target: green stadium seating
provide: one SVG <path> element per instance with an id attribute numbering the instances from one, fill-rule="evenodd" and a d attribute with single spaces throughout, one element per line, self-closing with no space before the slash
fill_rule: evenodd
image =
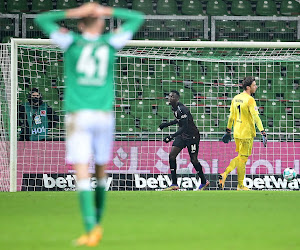
<path id="1" fill-rule="evenodd" d="M 279 118 L 282 116 L 280 115 L 285 115 L 285 109 L 283 105 L 279 102 L 274 102 L 276 101 L 271 102 L 267 101 L 264 108 L 264 115 L 268 118 L 273 118 L 271 119 Z"/>
<path id="2" fill-rule="evenodd" d="M 28 12 L 29 10 L 28 5 L 26 0 L 16 0 L 10 1 L 11 0 L 7 1 L 7 12 L 10 13 L 21 13 Z"/>
<path id="3" fill-rule="evenodd" d="M 256 73 L 256 68 L 253 64 L 249 63 L 240 63 L 234 66 L 235 75 L 236 74 L 241 78 L 245 77 L 249 75 L 255 75 Z"/>
<path id="4" fill-rule="evenodd" d="M 265 100 L 274 99 L 275 97 L 272 92 L 272 91 L 269 90 L 265 87 L 261 86 L 260 88 L 259 86 L 255 93 L 255 98 L 261 100 Z"/>
<path id="5" fill-rule="evenodd" d="M 300 92 L 295 90 L 290 90 L 292 91 L 287 91 L 289 92 L 285 93 L 284 99 L 291 101 L 299 101 L 300 99 Z"/>
<path id="6" fill-rule="evenodd" d="M 140 121 L 140 126 L 142 130 L 142 131 L 146 131 L 157 132 L 157 130 L 159 126 L 161 123 L 161 118 L 157 116 L 152 113 L 147 113 L 149 114 L 143 114 Z"/>
<path id="7" fill-rule="evenodd" d="M 165 20 L 165 27 L 170 30 L 175 31 L 175 30 L 178 31 L 185 31 L 187 27 L 187 24 L 185 20 L 176 20 L 173 19 L 169 20 Z"/>
<path id="8" fill-rule="evenodd" d="M 116 131 L 119 132 L 136 132 L 135 119 L 134 121 L 133 117 L 128 115 L 128 114 L 121 112 L 116 112 L 116 116 L 115 114 L 116 120 Z"/>
<path id="9" fill-rule="evenodd" d="M 287 63 L 287 77 L 294 79 L 300 79 L 300 63 L 298 62 L 294 62 L 292 63 Z"/>
<path id="10" fill-rule="evenodd" d="M 290 128 L 294 128 L 294 124 L 293 117 L 288 116 L 284 115 L 283 114 L 279 122 L 279 128 L 280 132 L 288 132 L 286 131 Z"/>
<path id="11" fill-rule="evenodd" d="M 7 11 L 5 6 L 5 2 L 3 1 L 4 0 L 0 1 L 0 12 L 1 14 L 5 14 Z"/>
<path id="12" fill-rule="evenodd" d="M 59 78 L 61 79 L 63 75 L 63 62 L 61 61 L 49 61 L 49 62 L 46 66 L 46 74 L 48 77 L 55 78 Z"/>
<path id="13" fill-rule="evenodd" d="M 203 32 L 204 30 L 204 23 L 200 20 L 190 20 L 188 24 L 187 23 L 187 28 L 190 30 L 197 32 Z"/>
<path id="14" fill-rule="evenodd" d="M 33 0 L 32 3 L 32 5 L 31 12 L 36 13 L 43 11 L 50 10 L 51 10 L 53 9 L 53 5 L 52 0 Z"/>
<path id="15" fill-rule="evenodd" d="M 284 16 L 287 16 L 300 15 L 300 3 L 294 0 L 282 0 L 280 7 L 280 14 Z"/>
<path id="16" fill-rule="evenodd" d="M 271 63 L 260 63 L 259 66 L 259 78 L 262 79 L 272 79 L 281 77 L 281 69 L 280 65 L 275 64 Z"/>
<path id="17" fill-rule="evenodd" d="M 282 32 L 286 27 L 287 26 L 286 21 L 264 21 L 264 27 L 268 30 L 266 31 L 278 32 Z"/>
<path id="18" fill-rule="evenodd" d="M 228 15 L 227 8 L 227 6 L 225 2 L 221 0 L 217 0 L 213 1 L 209 1 L 207 2 L 207 6 L 206 13 L 211 16 L 224 16 Z"/>
<path id="19" fill-rule="evenodd" d="M 161 86 L 150 85 L 152 86 L 143 86 L 142 89 L 142 97 L 147 99 L 148 98 L 150 99 L 163 98 L 163 96 L 164 96 L 161 88 L 159 87 Z"/>
<path id="20" fill-rule="evenodd" d="M 57 0 L 57 8 L 58 10 L 63 9 L 75 8 L 78 7 L 78 4 L 76 0 Z"/>
<path id="21" fill-rule="evenodd" d="M 109 0 L 108 2 L 108 6 L 113 7 L 127 8 L 127 2 L 124 0 Z"/>
<path id="22" fill-rule="evenodd" d="M 178 14 L 178 9 L 177 2 L 174 0 L 158 0 L 157 3 L 157 14 L 160 15 L 174 15 Z"/>
<path id="23" fill-rule="evenodd" d="M 300 104 L 299 103 L 295 103 L 292 108 L 292 112 L 294 113 L 292 113 L 295 118 L 296 119 L 300 119 Z"/>
<path id="24" fill-rule="evenodd" d="M 203 7 L 201 2 L 200 1 L 190 0 L 186 0 L 182 2 L 182 6 L 181 11 L 183 15 L 204 15 L 203 11 Z"/>
<path id="25" fill-rule="evenodd" d="M 235 15 L 236 16 L 247 16 L 255 14 L 253 13 L 250 1 L 246 0 L 234 0 L 232 1 L 231 10 L 231 14 Z"/>
<path id="26" fill-rule="evenodd" d="M 147 15 L 153 15 L 154 13 L 152 1 L 138 0 L 133 0 L 132 3 L 132 9 L 140 11 Z"/>
<path id="27" fill-rule="evenodd" d="M 212 127 L 215 127 L 215 122 L 211 117 L 210 115 L 204 114 L 200 114 L 202 115 L 198 115 L 197 118 L 196 122 L 197 126 L 200 131 L 200 133 L 203 132 L 213 132 L 212 129 Z"/>
<path id="28" fill-rule="evenodd" d="M 179 75 L 176 77 L 182 80 L 197 80 L 201 74 L 201 69 L 200 65 L 196 62 L 192 61 L 177 61 L 176 64 L 178 72 L 179 70 Z"/>
<path id="29" fill-rule="evenodd" d="M 272 0 L 261 0 L 257 2 L 256 9 L 256 15 L 261 16 L 272 16 L 277 15 L 277 11 L 275 2 Z"/>
<path id="30" fill-rule="evenodd" d="M 155 107 L 152 101 L 150 100 L 144 99 L 140 99 L 142 100 L 136 100 L 130 101 L 130 112 L 134 117 L 138 117 L 140 118 L 145 114 L 153 113 L 153 115 L 156 111 Z"/>

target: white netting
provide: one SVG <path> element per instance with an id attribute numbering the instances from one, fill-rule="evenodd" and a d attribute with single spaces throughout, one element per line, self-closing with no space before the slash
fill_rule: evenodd
<path id="1" fill-rule="evenodd" d="M 10 151 L 9 135 L 9 131 L 10 99 L 10 46 L 6 44 L 0 44 L 0 94 L 0 154 L 0 191 L 9 191 L 9 183 L 10 174 L 9 169 L 10 157 L 9 158 Z"/>
<path id="2" fill-rule="evenodd" d="M 268 135 L 269 143 L 266 149 L 261 145 L 260 137 L 256 137 L 252 154 L 247 164 L 246 171 L 248 184 L 254 186 L 254 178 L 264 178 L 264 175 L 279 177 L 286 166 L 294 167 L 299 174 L 300 136 L 299 87 L 300 75 L 299 71 L 300 61 L 300 48 L 243 48 L 242 42 L 237 49 L 227 46 L 215 48 L 205 46 L 189 47 L 187 42 L 185 47 L 171 47 L 152 46 L 127 47 L 118 53 L 115 68 L 115 97 L 116 133 L 112 161 L 108 167 L 110 188 L 114 190 L 159 189 L 170 184 L 168 157 L 171 145 L 162 142 L 163 137 L 177 130 L 176 125 L 158 132 L 157 128 L 161 122 L 173 120 L 174 116 L 166 102 L 166 97 L 171 89 L 179 90 L 181 97 L 181 102 L 189 108 L 200 131 L 201 138 L 198 158 L 211 182 L 211 188 L 216 189 L 215 181 L 218 172 L 223 172 L 232 158 L 236 156 L 234 142 L 226 145 L 219 141 L 226 127 L 230 103 L 233 97 L 241 91 L 240 86 L 242 79 L 249 75 L 255 76 L 259 87 L 255 95 L 260 111 L 262 120 Z M 63 67 L 63 52 L 54 47 L 46 45 L 21 45 L 18 49 L 18 104 L 24 104 L 27 100 L 29 90 L 33 87 L 38 87 L 46 103 L 52 107 L 59 119 L 47 128 L 48 132 L 47 139 L 43 141 L 18 141 L 17 146 L 18 157 L 17 174 L 18 190 L 45 190 L 74 188 L 74 180 L 72 168 L 65 161 L 65 149 L 64 112 L 62 104 L 64 86 Z M 199 184 L 192 166 L 186 148 L 177 157 L 178 172 L 183 188 L 191 189 Z M 236 170 L 228 178 L 227 188 L 236 188 Z M 19 140 L 21 139 L 24 123 L 19 123 Z M 270 185 L 266 178 L 264 187 L 268 189 Z"/>

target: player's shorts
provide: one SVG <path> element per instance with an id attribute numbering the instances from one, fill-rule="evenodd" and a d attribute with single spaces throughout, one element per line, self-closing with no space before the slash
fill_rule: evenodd
<path id="1" fill-rule="evenodd" d="M 174 141 L 172 145 L 173 146 L 177 147 L 181 149 L 187 147 L 189 154 L 191 155 L 195 154 L 198 155 L 199 147 L 199 145 L 200 137 L 196 136 L 195 137 L 191 139 L 185 140 L 180 136 L 176 136 Z"/>
<path id="2" fill-rule="evenodd" d="M 241 139 L 235 138 L 236 147 L 236 151 L 237 153 L 238 151 L 239 155 L 246 156 L 250 156 L 252 151 L 253 143 L 253 138 L 251 139 Z"/>
<path id="3" fill-rule="evenodd" d="M 67 138 L 67 159 L 73 164 L 88 164 L 93 156 L 96 164 L 101 165 L 107 164 L 110 160 L 114 137 L 114 116 L 112 112 L 106 112 L 95 110 L 84 110 L 69 114 L 68 114 L 66 118 Z"/>

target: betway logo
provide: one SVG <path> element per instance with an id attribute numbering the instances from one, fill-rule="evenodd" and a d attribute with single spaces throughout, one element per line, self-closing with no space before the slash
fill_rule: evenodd
<path id="1" fill-rule="evenodd" d="M 75 175 L 71 175 L 69 174 L 65 176 L 67 177 L 60 177 L 54 178 L 50 175 L 47 174 L 43 174 L 43 179 L 44 187 L 49 189 L 57 187 L 57 188 L 64 189 L 75 189 L 76 187 L 76 182 L 77 180 Z M 96 188 L 97 184 L 96 178 L 92 176 L 91 181 L 91 188 Z M 112 181 L 112 177 L 108 177 L 106 181 L 106 190 L 108 190 L 110 186 Z"/>
<path id="2" fill-rule="evenodd" d="M 294 179 L 293 181 L 289 182 L 288 183 L 285 179 L 279 178 L 274 177 L 276 176 L 264 176 L 264 178 L 253 178 L 255 179 L 248 178 L 246 177 L 244 181 L 245 181 L 245 185 L 249 188 L 266 189 L 299 189 L 300 179 Z"/>
<path id="3" fill-rule="evenodd" d="M 138 188 L 144 188 L 148 187 L 153 189 L 160 188 L 165 188 L 173 184 L 172 183 L 172 182 L 168 175 L 158 175 L 157 178 L 151 177 L 146 179 L 146 178 L 141 177 L 137 174 L 134 175 L 135 183 L 135 187 Z M 182 187 L 183 188 L 190 188 L 199 187 L 201 183 L 201 180 L 194 177 L 182 177 L 178 178 L 178 185 Z"/>

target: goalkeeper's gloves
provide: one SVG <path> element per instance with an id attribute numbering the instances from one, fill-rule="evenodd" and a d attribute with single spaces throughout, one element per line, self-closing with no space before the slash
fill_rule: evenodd
<path id="1" fill-rule="evenodd" d="M 264 147 L 266 147 L 267 143 L 267 135 L 265 131 L 263 130 L 261 131 L 262 139 Z"/>
<path id="2" fill-rule="evenodd" d="M 161 130 L 166 127 L 168 127 L 168 123 L 161 123 L 159 126 L 160 131 Z"/>
<path id="3" fill-rule="evenodd" d="M 163 141 L 166 143 L 168 143 L 173 140 L 174 137 L 171 135 L 168 136 L 163 139 Z"/>
<path id="4" fill-rule="evenodd" d="M 224 143 L 229 143 L 227 142 L 231 141 L 231 129 L 226 128 L 226 133 L 223 135 L 222 140 Z"/>

